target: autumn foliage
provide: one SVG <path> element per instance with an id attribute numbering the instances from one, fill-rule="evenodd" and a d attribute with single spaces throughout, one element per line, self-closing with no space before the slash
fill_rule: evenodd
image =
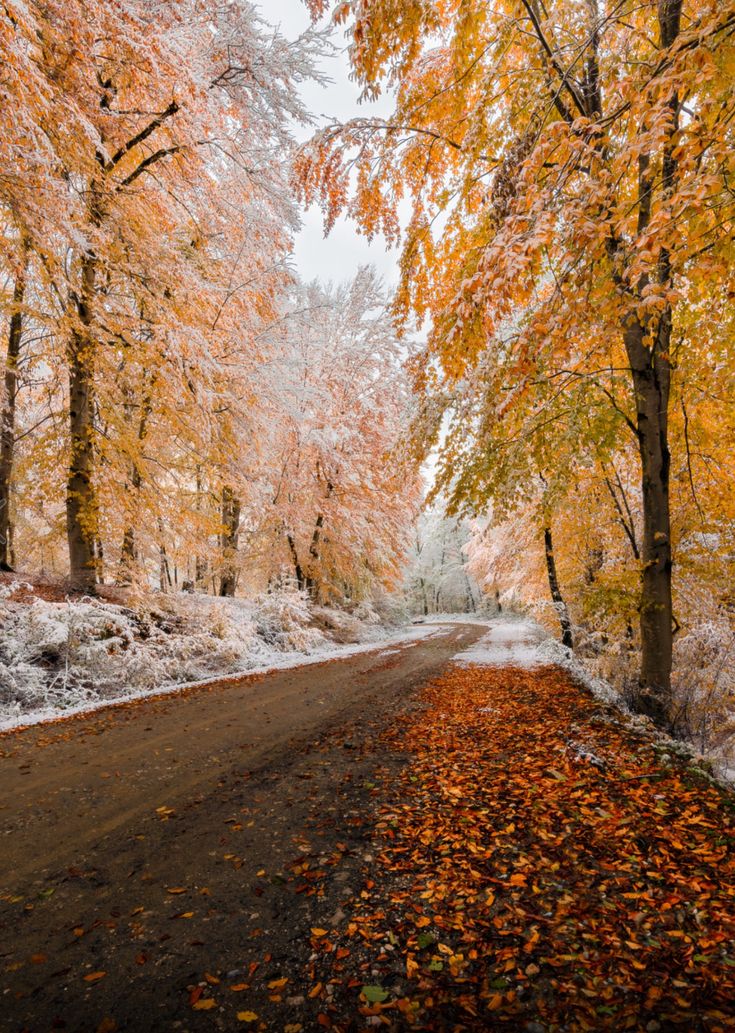
<path id="1" fill-rule="evenodd" d="M 423 407 L 415 428 L 419 453 L 440 446 L 439 484 L 457 509 L 501 515 L 532 504 L 539 536 L 561 523 L 557 541 L 568 536 L 570 511 L 593 484 L 602 508 L 625 507 L 612 468 L 633 473 L 636 545 L 626 557 L 634 597 L 631 630 L 640 658 L 635 706 L 660 721 L 672 720 L 671 666 L 674 634 L 688 619 L 671 594 L 683 540 L 674 507 L 682 506 L 721 557 L 728 555 L 732 521 L 729 459 L 701 444 L 714 425 L 731 426 L 733 393 L 715 389 L 712 377 L 732 379 L 733 97 L 735 7 L 729 2 L 618 3 L 522 0 L 433 3 L 346 2 L 333 6 L 333 18 L 346 31 L 354 74 L 367 98 L 386 92 L 395 100 L 390 118 L 363 118 L 325 127 L 301 153 L 301 193 L 323 205 L 327 227 L 345 211 L 370 235 L 379 232 L 401 245 L 401 282 L 394 308 L 403 325 L 428 321 L 428 344 L 413 368 Z M 400 212 L 411 210 L 401 233 Z M 606 499 L 606 478 L 617 497 Z"/>
<path id="2" fill-rule="evenodd" d="M 320 955 L 314 975 L 340 993 L 324 1024 L 337 1030 L 364 1028 L 350 1016 L 378 1017 L 380 1028 L 443 1030 L 531 1029 L 566 1030 L 704 1030 L 721 1033 L 733 1027 L 735 876 L 731 847 L 733 828 L 730 798 L 581 689 L 560 669 L 455 667 L 423 691 L 423 709 L 404 718 L 383 743 L 408 761 L 398 773 L 385 772 L 383 786 L 372 793 L 380 807 L 374 821 L 376 862 L 350 906 L 346 934 L 313 942 Z"/>
<path id="3" fill-rule="evenodd" d="M 0 566 L 68 573 L 71 588 L 92 593 L 101 581 L 234 593 L 239 587 L 262 588 L 286 574 L 334 599 L 392 581 L 414 504 L 414 477 L 396 462 L 384 483 L 379 472 L 400 436 L 406 391 L 380 286 L 368 273 L 360 274 L 339 321 L 334 314 L 344 299 L 301 288 L 288 260 L 300 220 L 290 181 L 294 126 L 311 122 L 298 91 L 304 79 L 321 79 L 317 64 L 324 42 L 315 31 L 290 41 L 262 21 L 251 4 L 163 3 L 153 13 L 137 0 L 11 3 L 0 10 L 4 75 L 0 108 L 0 203 L 4 381 L 0 467 Z M 363 362 L 371 332 L 385 364 Z M 391 475 L 408 481 L 403 497 L 388 487 Z M 318 383 L 324 366 L 337 355 L 330 383 Z M 311 344 L 298 350 L 298 333 Z"/>

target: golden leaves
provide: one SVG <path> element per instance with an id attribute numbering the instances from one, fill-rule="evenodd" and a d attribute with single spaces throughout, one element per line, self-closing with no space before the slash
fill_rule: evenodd
<path id="1" fill-rule="evenodd" d="M 358 968 L 349 984 L 362 993 L 361 1015 L 410 1014 L 426 1029 L 443 1030 L 446 1010 L 461 1008 L 465 1029 L 485 1030 L 490 1013 L 511 1028 L 522 1028 L 528 1019 L 578 1030 L 645 1029 L 653 1008 L 658 1019 L 684 1026 L 696 1017 L 720 1029 L 735 985 L 735 961 L 729 948 L 735 891 L 735 860 L 716 845 L 735 830 L 720 791 L 671 765 L 660 766 L 653 749 L 558 669 L 469 668 L 452 670 L 425 690 L 426 708 L 414 712 L 386 736 L 392 745 L 412 758 L 389 788 L 390 805 L 384 804 L 377 826 L 377 865 L 371 868 L 372 893 L 353 899 L 353 914 L 343 936 L 371 946 L 374 982 L 365 990 Z M 397 998 L 385 989 L 396 970 L 399 952 L 408 984 Z M 323 954 L 322 989 L 334 954 Z M 604 758 L 604 770 L 584 757 Z"/>

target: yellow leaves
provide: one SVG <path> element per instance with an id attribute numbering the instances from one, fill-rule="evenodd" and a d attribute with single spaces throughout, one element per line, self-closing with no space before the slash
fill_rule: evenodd
<path id="1" fill-rule="evenodd" d="M 237 1017 L 238 1021 L 246 1023 L 251 1023 L 257 1021 L 259 1016 L 256 1012 L 248 1010 L 237 1012 Z"/>
<path id="2" fill-rule="evenodd" d="M 328 930 L 322 928 L 316 927 L 312 927 L 310 931 L 312 936 L 316 938 L 320 938 L 324 937 L 328 935 Z"/>
<path id="3" fill-rule="evenodd" d="M 192 1009 L 200 1011 L 205 1011 L 210 1010 L 216 1007 L 216 1001 L 212 998 L 201 998 L 192 1004 Z"/>

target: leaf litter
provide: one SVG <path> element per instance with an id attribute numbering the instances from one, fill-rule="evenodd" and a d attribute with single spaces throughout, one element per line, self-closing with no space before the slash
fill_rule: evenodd
<path id="1" fill-rule="evenodd" d="M 382 749 L 408 754 L 408 762 L 385 781 L 374 822 L 374 854 L 362 887 L 345 906 L 348 921 L 339 934 L 313 937 L 315 996 L 328 999 L 319 1024 L 340 1031 L 366 1029 L 582 1031 L 613 1030 L 726 1032 L 735 1028 L 735 877 L 732 796 L 676 760 L 663 757 L 642 730 L 614 716 L 561 668 L 455 667 L 423 691 L 423 707 L 404 716 L 383 736 Z"/>

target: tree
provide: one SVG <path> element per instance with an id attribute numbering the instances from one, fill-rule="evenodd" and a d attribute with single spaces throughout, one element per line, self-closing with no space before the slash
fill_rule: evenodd
<path id="1" fill-rule="evenodd" d="M 703 292 L 728 282 L 735 209 L 730 185 L 734 160 L 731 79 L 734 61 L 735 4 L 715 2 L 616 3 L 605 8 L 596 0 L 470 2 L 459 5 L 340 2 L 335 17 L 348 25 L 354 73 L 369 96 L 388 84 L 395 93 L 395 114 L 388 120 L 361 119 L 324 129 L 303 153 L 299 177 L 304 198 L 321 200 L 330 223 L 342 209 L 356 217 L 368 234 L 380 228 L 396 240 L 398 203 L 406 190 L 413 210 L 402 248 L 402 282 L 395 305 L 400 318 L 431 316 L 428 346 L 416 367 L 416 385 L 425 398 L 424 438 L 430 445 L 437 440 L 443 411 L 456 405 L 465 383 L 501 365 L 513 378 L 506 386 L 505 411 L 532 412 L 539 381 L 580 398 L 581 378 L 595 390 L 585 395 L 608 403 L 605 424 L 628 428 L 637 446 L 642 504 L 639 709 L 662 722 L 670 717 L 673 630 L 670 417 L 673 372 L 685 371 L 689 357 L 676 322 Z M 475 476 L 467 476 L 460 491 L 474 505 L 485 502 Z M 470 459 L 475 474 L 482 465 L 482 456 Z M 327 5 L 311 3 L 316 14 Z"/>
<path id="2" fill-rule="evenodd" d="M 443 516 L 443 507 L 440 502 L 430 508 L 418 518 L 407 574 L 407 591 L 416 611 L 425 614 L 440 612 L 476 612 L 481 601 L 479 588 L 468 571 L 465 548 L 471 536 L 467 521 Z"/>
<path id="3" fill-rule="evenodd" d="M 382 285 L 371 268 L 362 268 L 352 282 L 333 288 L 314 283 L 292 289 L 279 321 L 266 338 L 272 361 L 263 369 L 269 382 L 261 386 L 260 397 L 269 400 L 268 450 L 274 457 L 266 534 L 300 586 L 322 600 L 356 599 L 369 594 L 373 583 L 396 584 L 408 545 L 409 528 L 418 502 L 418 478 L 399 453 L 400 439 L 407 429 L 409 390 Z"/>
<path id="4" fill-rule="evenodd" d="M 102 544 L 110 536 L 121 542 L 124 566 L 140 555 L 143 538 L 158 548 L 168 496 L 184 491 L 191 471 L 207 459 L 213 481 L 233 463 L 235 453 L 221 454 L 219 442 L 234 443 L 216 425 L 226 416 L 241 430 L 249 399 L 243 385 L 258 363 L 256 336 L 272 315 L 272 300 L 290 279 L 285 264 L 297 218 L 287 183 L 292 121 L 309 121 L 297 94 L 297 83 L 314 74 L 313 61 L 322 41 L 311 31 L 292 44 L 261 24 L 250 4 L 235 3 L 211 10 L 196 2 L 163 3 L 149 19 L 134 0 L 112 5 L 100 2 L 42 3 L 3 4 L 0 21 L 7 61 L 0 135 L 0 206 L 11 215 L 32 256 L 33 288 L 47 333 L 42 346 L 49 398 L 65 410 L 68 422 L 64 457 L 68 471 L 65 505 L 71 579 L 75 587 L 91 592 L 100 573 Z M 65 366 L 67 389 L 58 380 Z"/>

